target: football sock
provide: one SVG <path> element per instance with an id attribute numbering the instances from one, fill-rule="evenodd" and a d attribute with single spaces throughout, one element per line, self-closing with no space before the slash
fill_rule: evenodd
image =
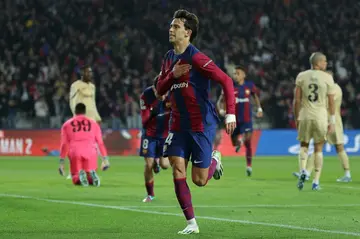
<path id="1" fill-rule="evenodd" d="M 174 179 L 175 192 L 179 203 L 182 210 L 187 221 L 188 221 L 195 218 L 194 214 L 194 210 L 192 205 L 191 196 L 190 190 L 186 181 L 186 178 L 177 178 L 179 179 Z"/>
<path id="2" fill-rule="evenodd" d="M 245 140 L 246 155 L 247 167 L 252 167 L 252 149 L 251 140 Z"/>
<path id="3" fill-rule="evenodd" d="M 308 149 L 305 147 L 301 147 L 300 150 L 298 158 L 299 160 L 299 164 L 300 172 L 304 172 L 302 171 L 306 170 L 306 167 L 308 155 Z"/>
<path id="4" fill-rule="evenodd" d="M 79 175 L 76 174 L 72 176 L 72 181 L 74 185 L 80 185 L 81 183 L 80 182 Z"/>
<path id="5" fill-rule="evenodd" d="M 152 182 L 146 182 L 145 185 L 147 193 L 147 195 L 152 196 L 154 196 L 154 181 L 150 181 Z"/>
<path id="6" fill-rule="evenodd" d="M 339 152 L 338 155 L 339 158 L 341 162 L 345 172 L 345 176 L 350 177 L 351 177 L 350 171 L 349 160 L 347 153 L 346 153 L 344 149 L 343 151 Z"/>
<path id="7" fill-rule="evenodd" d="M 315 165 L 314 183 L 319 184 L 320 176 L 321 176 L 321 172 L 323 164 L 323 153 L 321 152 L 317 152 L 313 153 L 315 154 L 314 167 Z"/>
<path id="8" fill-rule="evenodd" d="M 208 171 L 208 176 L 207 180 L 210 180 L 212 178 L 215 171 L 216 170 L 217 162 L 215 159 L 212 159 L 211 162 L 211 164 Z"/>
<path id="9" fill-rule="evenodd" d="M 310 157 L 309 156 L 307 162 L 306 166 L 306 170 L 309 175 L 311 174 L 314 168 L 314 163 L 315 157 L 313 153 Z"/>

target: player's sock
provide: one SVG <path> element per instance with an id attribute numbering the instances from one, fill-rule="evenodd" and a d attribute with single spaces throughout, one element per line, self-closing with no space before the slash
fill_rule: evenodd
<path id="1" fill-rule="evenodd" d="M 314 166 L 315 166 L 314 183 L 318 185 L 319 183 L 320 178 L 323 164 L 323 153 L 321 152 L 316 152 L 314 153 L 315 155 Z"/>
<path id="2" fill-rule="evenodd" d="M 345 172 L 345 176 L 351 178 L 349 162 L 349 159 L 347 154 L 344 149 L 343 151 L 339 152 L 338 155 L 339 158 L 341 162 Z"/>
<path id="3" fill-rule="evenodd" d="M 150 181 L 152 182 L 146 182 L 145 185 L 148 197 L 149 196 L 155 197 L 154 196 L 154 181 Z"/>
<path id="4" fill-rule="evenodd" d="M 315 157 L 313 153 L 310 157 L 308 157 L 306 165 L 306 170 L 308 174 L 307 176 L 311 176 L 310 175 L 314 168 L 314 163 Z"/>
<path id="5" fill-rule="evenodd" d="M 299 164 L 300 172 L 302 172 L 306 170 L 306 167 L 308 155 L 308 149 L 305 147 L 301 147 L 300 150 L 298 160 L 299 158 Z"/>
<path id="6" fill-rule="evenodd" d="M 92 178 L 90 174 L 88 174 L 87 177 L 89 184 L 91 184 L 92 186 L 93 182 Z"/>
<path id="7" fill-rule="evenodd" d="M 210 167 L 209 168 L 207 181 L 209 181 L 213 176 L 215 172 L 217 164 L 217 161 L 213 158 L 212 158 Z"/>
<path id="8" fill-rule="evenodd" d="M 251 140 L 247 140 L 245 141 L 246 155 L 247 167 L 252 167 L 252 147 Z"/>
<path id="9" fill-rule="evenodd" d="M 79 175 L 76 174 L 72 176 L 72 181 L 74 185 L 80 185 L 81 183 L 80 182 Z"/>
<path id="10" fill-rule="evenodd" d="M 174 179 L 175 192 L 179 203 L 181 208 L 183 211 L 185 217 L 188 222 L 195 218 L 194 214 L 194 210 L 192 205 L 191 196 L 190 190 L 186 181 L 186 178 L 177 178 L 179 179 Z"/>

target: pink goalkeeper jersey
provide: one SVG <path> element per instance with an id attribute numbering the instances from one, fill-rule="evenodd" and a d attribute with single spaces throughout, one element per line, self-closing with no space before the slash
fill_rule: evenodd
<path id="1" fill-rule="evenodd" d="M 89 118 L 84 115 L 77 115 L 70 119 L 64 123 L 61 129 L 61 142 L 60 157 L 64 159 L 67 155 L 69 150 L 81 150 L 84 155 L 88 152 L 93 152 L 92 150 L 96 149 L 96 144 L 98 144 L 101 154 L 103 157 L 107 156 L 107 151 L 104 144 L 100 127 L 97 122 Z"/>

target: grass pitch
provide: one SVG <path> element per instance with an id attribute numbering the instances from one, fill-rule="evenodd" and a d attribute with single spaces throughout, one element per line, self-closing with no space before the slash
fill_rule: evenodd
<path id="1" fill-rule="evenodd" d="M 122 239 L 151 238 L 160 239 L 187 238 L 360 238 L 360 182 L 358 178 L 360 165 L 360 158 L 352 157 L 350 160 L 354 182 L 346 184 L 337 183 L 336 179 L 344 174 L 336 157 L 325 157 L 324 169 L 321 181 L 322 191 L 311 191 L 311 182 L 306 183 L 304 189 L 300 193 L 296 187 L 297 180 L 290 174 L 297 169 L 297 157 L 255 157 L 253 168 L 253 176 L 249 178 L 245 176 L 245 163 L 243 158 L 223 158 L 224 168 L 224 177 L 218 181 L 211 180 L 206 187 L 198 188 L 189 181 L 192 192 L 194 207 L 201 233 L 197 235 L 176 235 L 177 231 L 182 230 L 186 224 L 176 199 L 170 170 L 162 171 L 155 178 L 155 190 L 156 200 L 148 204 L 140 202 L 145 196 L 143 177 L 143 160 L 138 157 L 111 157 L 111 169 L 100 173 L 102 184 L 100 188 L 90 187 L 86 188 L 73 186 L 71 182 L 58 174 L 58 159 L 49 157 L 0 157 L 0 238 L 22 239 L 63 238 L 118 238 Z"/>

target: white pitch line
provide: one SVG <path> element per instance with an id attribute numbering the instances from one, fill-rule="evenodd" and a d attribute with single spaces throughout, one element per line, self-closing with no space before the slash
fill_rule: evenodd
<path id="1" fill-rule="evenodd" d="M 242 220 L 223 218 L 204 216 L 197 216 L 198 219 L 203 219 L 215 221 L 220 221 L 224 222 L 244 224 L 251 225 L 258 225 L 271 227 L 282 228 L 297 230 L 317 232 L 332 234 L 338 234 L 355 236 L 360 237 L 360 232 L 350 232 L 334 230 L 329 230 L 316 228 L 295 226 L 291 225 L 261 222 Z M 61 200 L 57 200 L 27 196 L 22 195 L 6 194 L 0 194 L 0 197 L 16 198 L 29 199 L 47 202 L 53 203 L 66 204 L 85 206 L 92 207 L 112 209 L 135 212 L 150 214 L 183 217 L 183 215 L 179 214 L 164 212 L 144 210 L 124 207 L 98 204 L 88 203 L 82 202 Z"/>
<path id="2" fill-rule="evenodd" d="M 324 207 L 328 208 L 345 207 L 360 207 L 360 204 L 333 204 L 329 205 L 319 204 L 313 204 L 293 205 L 289 205 L 283 204 L 285 205 L 267 204 L 255 204 L 253 205 L 195 205 L 194 208 L 287 208 L 308 207 Z M 121 207 L 132 208 L 179 208 L 179 206 L 177 205 L 162 205 L 164 206 L 158 205 L 131 205 L 125 206 L 125 205 Z"/>

